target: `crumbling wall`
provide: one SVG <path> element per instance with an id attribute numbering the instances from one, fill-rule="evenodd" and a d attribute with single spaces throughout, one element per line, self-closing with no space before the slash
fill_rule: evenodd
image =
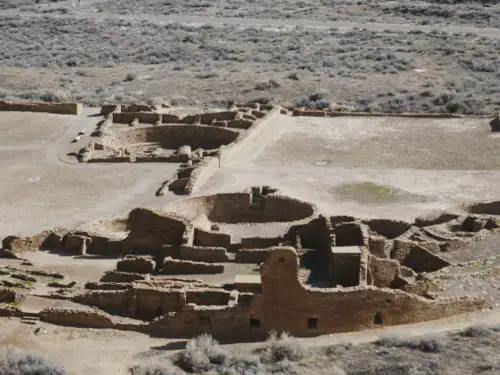
<path id="1" fill-rule="evenodd" d="M 130 232 L 126 239 L 122 240 L 122 249 L 148 249 L 157 250 L 162 248 L 164 244 L 181 245 L 183 242 L 183 236 L 187 226 L 187 221 L 172 214 L 162 213 L 144 208 L 136 208 L 129 213 L 128 224 Z"/>
<path id="2" fill-rule="evenodd" d="M 138 119 L 140 124 L 156 124 L 162 121 L 162 116 L 160 113 L 142 112 L 113 112 L 112 115 L 112 123 L 123 124 L 130 124 L 134 119 Z"/>
<path id="3" fill-rule="evenodd" d="M 225 306 L 229 304 L 231 292 L 225 290 L 217 289 L 204 289 L 200 290 L 186 290 L 186 303 L 193 303 L 199 306 L 204 306 L 221 305 Z"/>
<path id="4" fill-rule="evenodd" d="M 36 102 L 7 101 L 0 101 L 0 111 L 18 111 L 37 112 L 41 112 L 57 114 L 80 115 L 83 111 L 83 103 L 58 103 Z"/>
<path id="5" fill-rule="evenodd" d="M 400 274 L 400 265 L 398 261 L 391 259 L 381 259 L 370 255 L 368 260 L 369 264 L 369 271 L 368 273 L 369 277 L 368 284 L 373 285 L 377 287 L 381 287 L 388 288 L 392 286 L 395 280 Z"/>
<path id="6" fill-rule="evenodd" d="M 264 330 L 274 329 L 301 336 L 317 335 L 335 332 L 366 329 L 371 328 L 382 321 L 386 325 L 404 324 L 441 318 L 451 315 L 481 309 L 484 305 L 484 300 L 477 298 L 465 298 L 430 300 L 397 290 L 381 289 L 372 286 L 351 288 L 342 290 L 309 288 L 300 284 L 298 277 L 298 256 L 292 248 L 281 248 L 269 254 L 261 268 L 262 284 L 260 327 Z"/>
<path id="7" fill-rule="evenodd" d="M 138 256 L 127 256 L 117 262 L 117 271 L 124 272 L 144 274 L 149 274 L 153 272 L 155 268 L 155 264 L 154 260 L 150 257 Z"/>
<path id="8" fill-rule="evenodd" d="M 373 231 L 389 239 L 393 239 L 401 235 L 411 228 L 411 224 L 404 221 L 388 219 L 373 219 L 369 220 L 363 220 L 362 222 L 367 225 Z"/>
<path id="9" fill-rule="evenodd" d="M 125 104 L 121 106 L 122 113 L 123 112 L 150 112 L 156 110 L 156 107 L 152 105 L 140 104 Z"/>
<path id="10" fill-rule="evenodd" d="M 108 314 L 98 310 L 82 310 L 58 308 L 48 308 L 40 311 L 40 319 L 46 322 L 58 324 L 94 328 L 114 328 L 114 319 Z"/>
<path id="11" fill-rule="evenodd" d="M 185 260 L 213 263 L 222 262 L 226 262 L 230 259 L 227 254 L 226 248 L 222 247 L 210 247 L 194 246 L 184 245 L 180 247 L 179 258 Z"/>
<path id="12" fill-rule="evenodd" d="M 231 236 L 228 234 L 215 231 L 206 231 L 201 229 L 195 228 L 194 233 L 193 245 L 197 246 L 218 247 L 229 248 L 231 244 Z"/>
<path id="13" fill-rule="evenodd" d="M 239 113 L 238 111 L 220 111 L 222 112 L 204 113 L 200 114 L 200 118 L 201 124 L 211 125 L 213 121 L 227 121 L 234 120 L 238 117 Z"/>
<path id="14" fill-rule="evenodd" d="M 110 146 L 122 146 L 126 144 L 132 144 L 144 142 L 153 142 L 160 143 L 161 147 L 176 150 L 185 145 L 189 146 L 194 150 L 201 148 L 205 150 L 212 150 L 235 141 L 238 136 L 238 132 L 225 128 L 202 125 L 200 126 L 194 125 L 190 126 L 184 125 L 162 125 L 160 126 L 144 126 L 131 129 L 127 128 L 117 130 L 107 137 L 107 141 Z M 128 123 L 127 120 L 134 114 L 125 114 L 113 114 L 114 117 L 125 117 L 124 122 Z M 156 114 L 147 114 L 150 116 L 159 116 Z"/>
<path id="15" fill-rule="evenodd" d="M 150 277 L 147 274 L 131 273 L 115 271 L 106 271 L 104 275 L 101 277 L 100 282 L 104 282 L 123 283 L 135 281 L 140 280 L 146 280 Z"/>
<path id="16" fill-rule="evenodd" d="M 367 246 L 369 245 L 367 229 L 362 224 L 355 222 L 350 223 L 342 223 L 337 225 L 333 228 L 335 236 L 335 246 Z"/>
<path id="17" fill-rule="evenodd" d="M 169 274 L 173 275 L 180 274 L 216 274 L 224 272 L 224 265 L 222 264 L 199 262 L 166 258 L 159 273 L 164 274 Z"/>
<path id="18" fill-rule="evenodd" d="M 72 298 L 73 302 L 79 303 L 90 306 L 97 307 L 108 313 L 112 314 L 128 316 L 131 306 L 131 302 L 134 296 L 134 292 L 130 289 L 123 290 L 91 290 L 77 295 Z"/>
<path id="19" fill-rule="evenodd" d="M 429 251 L 416 242 L 405 240 L 400 240 L 396 239 L 393 244 L 393 248 L 391 252 L 391 258 L 399 261 L 402 265 L 410 268 L 417 272 L 434 272 L 451 264 Z"/>
<path id="20" fill-rule="evenodd" d="M 314 205 L 300 200 L 283 196 L 273 195 L 263 196 L 257 205 L 253 205 L 251 193 L 231 193 L 227 194 L 216 194 L 212 212 L 207 213 L 208 218 L 214 222 L 232 223 L 247 222 L 284 222 L 301 220 L 311 216 L 315 213 Z"/>
<path id="21" fill-rule="evenodd" d="M 481 214 L 496 215 L 500 215 L 500 201 L 490 201 L 492 202 L 477 203 L 473 204 L 468 207 L 468 211 L 473 214 Z"/>
<path id="22" fill-rule="evenodd" d="M 133 317 L 136 318 L 146 320 L 151 320 L 157 317 L 173 311 L 179 311 L 184 307 L 186 299 L 185 293 L 179 290 L 164 290 L 144 287 L 136 289 L 135 310 Z"/>
<path id="23" fill-rule="evenodd" d="M 252 338 L 263 338 L 265 334 L 260 328 L 251 328 L 250 321 L 253 315 L 247 306 L 202 306 L 190 305 L 187 308 L 181 311 L 164 316 L 154 321 L 150 325 L 150 330 L 152 335 L 163 337 L 179 337 L 190 338 L 203 333 L 210 333 L 219 340 L 224 339 L 232 340 Z"/>

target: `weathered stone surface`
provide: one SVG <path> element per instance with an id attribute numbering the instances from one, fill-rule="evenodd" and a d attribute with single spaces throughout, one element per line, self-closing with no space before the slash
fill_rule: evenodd
<path id="1" fill-rule="evenodd" d="M 41 311 L 39 315 L 41 320 L 43 321 L 65 325 L 77 326 L 95 328 L 113 328 L 114 322 L 112 316 L 102 311 L 95 309 L 90 310 L 90 309 L 83 310 L 56 308 L 48 308 Z"/>
<path id="2" fill-rule="evenodd" d="M 384 236 L 376 235 L 371 235 L 369 238 L 369 249 L 370 253 L 379 258 L 387 258 L 389 257 L 385 250 L 386 243 L 386 239 Z"/>
<path id="3" fill-rule="evenodd" d="M 391 259 L 382 259 L 369 255 L 369 274 L 371 277 L 371 285 L 374 285 L 378 287 L 390 287 L 395 279 L 400 273 L 400 265 L 398 261 Z"/>
<path id="4" fill-rule="evenodd" d="M 403 265 L 412 269 L 417 272 L 433 272 L 449 265 L 450 263 L 430 252 L 415 242 L 403 240 L 394 240 L 393 249 L 391 253 L 391 258 L 398 260 Z"/>
<path id="5" fill-rule="evenodd" d="M 150 257 L 140 256 L 127 256 L 117 262 L 117 271 L 121 272 L 134 273 L 145 274 L 149 274 L 153 272 L 155 268 L 155 264 L 154 260 Z"/>
<path id="6" fill-rule="evenodd" d="M 216 274 L 224 272 L 224 265 L 222 264 L 207 263 L 203 262 L 198 262 L 183 260 L 179 260 L 170 258 L 166 258 L 159 273 L 166 274 Z"/>
<path id="7" fill-rule="evenodd" d="M 461 228 L 463 231 L 470 232 L 478 232 L 486 227 L 488 221 L 486 218 L 482 218 L 471 216 L 469 216 L 465 218 L 461 224 Z"/>
<path id="8" fill-rule="evenodd" d="M 147 280 L 149 275 L 136 273 L 130 273 L 114 271 L 107 271 L 102 277 L 99 282 L 130 282 L 140 280 Z"/>
<path id="9" fill-rule="evenodd" d="M 52 113 L 57 114 L 61 114 L 80 115 L 83 111 L 83 103 L 58 103 L 38 102 L 4 101 L 0 101 L 0 111 L 18 111 L 41 112 Z"/>
<path id="10" fill-rule="evenodd" d="M 214 247 L 198 246 L 182 245 L 180 248 L 179 257 L 180 259 L 187 260 L 210 263 L 225 262 L 229 260 L 226 249 L 222 247 Z"/>
<path id="11" fill-rule="evenodd" d="M 385 219 L 371 219 L 369 220 L 363 220 L 362 223 L 366 224 L 370 229 L 378 234 L 383 236 L 389 239 L 393 239 L 398 237 L 410 229 L 411 224 L 404 221 L 399 220 Z"/>
<path id="12" fill-rule="evenodd" d="M 423 227 L 436 225 L 444 223 L 458 218 L 459 215 L 447 212 L 441 211 L 436 211 L 427 215 L 419 217 L 415 219 L 415 225 L 419 227 Z"/>

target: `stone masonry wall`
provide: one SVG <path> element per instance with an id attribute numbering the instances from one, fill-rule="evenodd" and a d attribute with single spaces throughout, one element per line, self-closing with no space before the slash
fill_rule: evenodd
<path id="1" fill-rule="evenodd" d="M 180 274 L 216 274 L 224 272 L 224 264 L 218 264 L 202 262 L 198 262 L 183 260 L 179 260 L 170 258 L 166 258 L 160 271 L 160 273 L 173 275 Z"/>
<path id="2" fill-rule="evenodd" d="M 184 245 L 180 247 L 179 256 L 180 259 L 187 260 L 202 262 L 214 263 L 221 262 L 227 262 L 229 259 L 227 253 L 226 248 L 222 247 L 214 247 L 194 246 Z"/>
<path id="3" fill-rule="evenodd" d="M 231 236 L 228 234 L 215 231 L 206 231 L 196 228 L 195 227 L 194 232 L 193 246 L 221 247 L 225 248 L 229 248 L 231 244 Z"/>
<path id="4" fill-rule="evenodd" d="M 83 110 L 83 103 L 58 103 L 36 102 L 3 101 L 0 101 L 0 111 L 20 111 L 37 112 L 41 112 L 57 114 L 80 115 Z"/>
<path id="5" fill-rule="evenodd" d="M 484 300 L 475 298 L 467 298 L 444 300 L 429 300 L 400 291 L 370 287 L 357 287 L 341 290 L 307 288 L 298 282 L 298 258 L 293 248 L 283 248 L 270 253 L 261 269 L 262 283 L 262 296 L 260 324 L 263 329 L 275 329 L 298 335 L 310 335 L 372 328 L 375 324 L 375 314 L 383 320 L 384 324 L 390 325 L 401 324 L 430 320 L 479 309 L 484 306 Z"/>
<path id="6" fill-rule="evenodd" d="M 183 236 L 187 226 L 187 221 L 172 214 L 162 213 L 143 208 L 136 208 L 129 213 L 128 223 L 130 232 L 126 239 L 122 240 L 122 249 L 148 249 L 157 250 L 166 244 L 177 245 L 181 245 L 183 241 Z"/>

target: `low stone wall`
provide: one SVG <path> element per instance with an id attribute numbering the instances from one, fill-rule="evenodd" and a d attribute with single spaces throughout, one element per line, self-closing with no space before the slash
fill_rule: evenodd
<path id="1" fill-rule="evenodd" d="M 220 247 L 208 247 L 194 246 L 184 245 L 180 247 L 179 258 L 183 260 L 187 260 L 194 261 L 212 263 L 223 262 L 227 262 L 229 259 L 227 253 L 226 248 Z"/>
<path id="2" fill-rule="evenodd" d="M 214 150 L 224 145 L 228 145 L 237 139 L 239 133 L 230 129 L 204 125 L 162 125 L 158 126 L 145 126 L 130 128 L 119 129 L 113 132 L 113 134 L 106 138 L 108 146 L 127 147 L 124 145 L 146 142 L 158 142 L 162 148 L 177 150 L 182 146 L 189 145 L 193 151 L 200 148 L 207 150 Z M 121 113 L 117 114 L 113 113 L 113 122 L 129 123 L 139 114 Z M 149 113 L 143 113 L 142 117 L 138 117 L 140 122 L 150 121 L 149 122 L 155 123 L 159 114 Z M 148 116 L 152 118 L 144 119 L 143 116 Z"/>
<path id="3" fill-rule="evenodd" d="M 203 306 L 228 305 L 231 296 L 231 292 L 223 290 L 218 289 L 203 289 L 199 290 L 186 290 L 186 303 L 193 303 L 199 306 Z"/>
<path id="4" fill-rule="evenodd" d="M 391 252 L 391 258 L 399 261 L 401 265 L 408 267 L 417 272 L 434 272 L 451 264 L 429 251 L 416 242 L 405 240 L 400 240 L 396 239 L 393 244 L 393 248 Z"/>
<path id="5" fill-rule="evenodd" d="M 192 172 L 184 188 L 184 194 L 190 194 L 196 190 L 205 182 L 210 178 L 215 171 L 220 167 L 220 157 L 205 157 L 202 161 Z"/>
<path id="6" fill-rule="evenodd" d="M 83 111 L 83 103 L 58 103 L 36 102 L 7 101 L 0 101 L 0 111 L 18 111 L 37 112 L 41 112 L 57 114 L 80 115 Z"/>
<path id="7" fill-rule="evenodd" d="M 231 244 L 231 236 L 228 234 L 215 231 L 206 231 L 196 228 L 194 230 L 193 246 L 221 247 L 224 248 L 229 248 Z"/>
<path id="8" fill-rule="evenodd" d="M 136 273 L 130 273 L 115 271 L 108 271 L 101 277 L 100 282 L 114 282 L 119 283 L 136 281 L 141 280 L 145 280 L 149 279 L 149 275 Z"/>
<path id="9" fill-rule="evenodd" d="M 366 224 L 373 231 L 389 239 L 393 239 L 400 236 L 411 228 L 411 224 L 404 221 L 388 219 L 371 219 L 369 220 L 363 220 L 362 223 Z"/>
<path id="10" fill-rule="evenodd" d="M 172 275 L 181 274 L 218 274 L 224 272 L 224 264 L 217 264 L 201 262 L 197 262 L 184 260 L 179 260 L 170 258 L 166 258 L 161 269 L 159 273 Z"/>
<path id="11" fill-rule="evenodd" d="M 76 326 L 92 328 L 114 328 L 114 320 L 110 315 L 102 311 L 85 309 L 87 310 L 66 309 L 60 308 L 49 308 L 41 311 L 39 315 L 41 320 L 46 322 L 64 325 Z"/>
<path id="12" fill-rule="evenodd" d="M 137 118 L 141 124 L 155 124 L 162 121 L 162 115 L 158 113 L 144 112 L 123 112 L 119 113 L 115 112 L 116 113 L 112 113 L 112 122 L 120 124 L 130 124 L 133 120 Z"/>
<path id="13" fill-rule="evenodd" d="M 123 104 L 125 105 L 121 105 L 121 111 L 124 112 L 150 112 L 156 110 L 156 107 L 151 105 L 141 104 Z"/>
<path id="14" fill-rule="evenodd" d="M 122 112 L 121 111 L 121 105 L 119 104 L 113 104 L 111 105 L 102 105 L 101 107 L 100 114 L 106 116 L 113 112 L 118 113 Z"/>
<path id="15" fill-rule="evenodd" d="M 500 215 L 500 201 L 493 201 L 489 202 L 481 203 L 476 203 L 468 206 L 468 212 L 475 214 Z"/>
<path id="16" fill-rule="evenodd" d="M 153 272 L 155 267 L 155 262 L 151 257 L 137 256 L 127 256 L 117 262 L 117 271 L 123 272 L 145 274 L 149 274 Z"/>

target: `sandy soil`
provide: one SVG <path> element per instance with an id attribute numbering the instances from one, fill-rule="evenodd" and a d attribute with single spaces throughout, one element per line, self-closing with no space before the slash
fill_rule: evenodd
<path id="1" fill-rule="evenodd" d="M 41 114 L 40 119 L 34 114 L 7 112 L 0 113 L 0 131 L 2 135 L 0 143 L 0 165 L 2 176 L 0 210 L 3 214 L 0 220 L 0 237 L 10 234 L 31 235 L 39 231 L 57 226 L 73 226 L 92 220 L 118 215 L 126 216 L 129 210 L 140 205 L 160 206 L 176 197 L 172 194 L 157 199 L 154 194 L 161 184 L 172 176 L 178 165 L 165 163 L 127 164 L 74 164 L 74 158 L 66 155 L 71 152 L 75 152 L 89 142 L 91 133 L 99 119 L 91 116 L 97 109 L 86 109 L 84 116 L 66 116 Z M 70 143 L 78 132 L 85 128 L 88 134 L 78 144 Z M 13 122 L 21 124 L 18 128 L 12 126 Z"/>
<path id="2" fill-rule="evenodd" d="M 454 119 L 450 120 L 344 117 L 328 119 L 280 116 L 259 138 L 259 143 L 250 146 L 242 152 L 239 159 L 223 161 L 227 167 L 218 170 L 204 186 L 205 192 L 238 191 L 251 184 L 268 184 L 278 188 L 284 193 L 314 202 L 321 211 L 332 214 L 347 214 L 365 217 L 390 217 L 411 220 L 417 216 L 438 209 L 443 209 L 470 201 L 494 199 L 500 194 L 498 165 L 498 137 L 490 133 L 486 119 Z M 388 198 L 382 194 L 386 188 L 390 188 L 392 192 Z"/>

